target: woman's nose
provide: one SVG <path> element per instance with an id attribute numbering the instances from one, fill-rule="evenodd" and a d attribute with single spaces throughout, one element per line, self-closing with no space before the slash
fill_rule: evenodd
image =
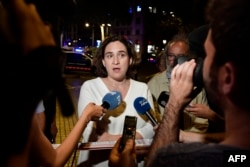
<path id="1" fill-rule="evenodd" d="M 115 64 L 119 64 L 119 59 L 118 55 L 115 55 L 113 58 L 113 59 L 112 63 Z"/>

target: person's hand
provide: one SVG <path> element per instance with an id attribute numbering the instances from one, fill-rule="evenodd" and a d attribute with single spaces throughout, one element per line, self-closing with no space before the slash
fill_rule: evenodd
<path id="1" fill-rule="evenodd" d="M 102 106 L 98 105 L 94 104 L 96 103 L 89 103 L 83 110 L 82 115 L 84 114 L 88 117 L 88 121 L 93 120 L 99 119 L 101 117 L 106 113 L 106 108 L 105 110 Z"/>
<path id="2" fill-rule="evenodd" d="M 13 20 L 12 25 L 9 26 L 13 29 L 14 29 L 13 33 L 15 39 L 18 44 L 21 44 L 21 47 L 23 54 L 26 54 L 32 50 L 41 46 L 55 46 L 56 44 L 52 33 L 49 26 L 44 23 L 38 13 L 34 4 L 28 4 L 23 0 L 13 0 L 9 3 L 13 3 L 11 5 L 10 11 L 9 13 L 12 20 Z"/>
<path id="3" fill-rule="evenodd" d="M 179 142 L 185 143 L 194 142 L 205 142 L 204 135 L 204 134 L 197 132 L 192 132 L 180 130 L 179 137 Z"/>
<path id="4" fill-rule="evenodd" d="M 136 159 L 136 155 L 135 144 L 134 140 L 130 139 L 128 139 L 124 148 L 122 152 L 119 152 L 119 146 L 121 139 L 122 138 L 119 138 L 112 149 L 109 158 L 109 166 L 112 167 L 135 167 L 137 166 Z"/>
<path id="5" fill-rule="evenodd" d="M 224 124 L 224 118 L 220 115 L 212 110 L 208 105 L 202 104 L 189 104 L 189 106 L 184 109 L 188 112 L 189 112 L 198 117 L 204 118 L 214 122 L 218 122 Z"/>
<path id="6" fill-rule="evenodd" d="M 209 119 L 211 119 L 213 117 L 214 113 L 214 111 L 212 111 L 208 105 L 204 104 L 189 104 L 188 107 L 185 108 L 186 111 L 193 114 L 194 115 L 198 117 Z"/>
<path id="7" fill-rule="evenodd" d="M 158 129 L 159 125 L 157 125 L 153 127 L 153 130 L 156 132 Z"/>
<path id="8" fill-rule="evenodd" d="M 197 94 L 194 89 L 193 79 L 193 75 L 196 64 L 194 59 L 192 59 L 192 60 L 184 62 L 183 64 L 177 64 L 172 71 L 171 75 L 170 90 L 170 94 L 168 102 L 174 105 L 184 106 L 188 104 Z M 192 94 L 195 93 L 196 93 L 196 95 Z"/>

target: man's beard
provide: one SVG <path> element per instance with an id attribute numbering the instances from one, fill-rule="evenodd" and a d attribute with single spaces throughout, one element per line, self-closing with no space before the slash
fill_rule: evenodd
<path id="1" fill-rule="evenodd" d="M 218 89 L 218 68 L 212 65 L 210 70 L 209 75 L 210 80 L 207 79 L 204 83 L 204 85 L 207 95 L 208 100 L 214 108 L 212 108 L 216 110 L 215 112 L 221 115 L 224 115 L 224 113 L 222 113 L 223 109 L 221 101 L 221 97 L 220 92 Z"/>

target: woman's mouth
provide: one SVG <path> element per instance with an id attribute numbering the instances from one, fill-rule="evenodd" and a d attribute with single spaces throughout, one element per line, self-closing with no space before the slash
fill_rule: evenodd
<path id="1" fill-rule="evenodd" d="M 114 73 L 115 72 L 119 72 L 120 70 L 120 68 L 113 68 Z"/>

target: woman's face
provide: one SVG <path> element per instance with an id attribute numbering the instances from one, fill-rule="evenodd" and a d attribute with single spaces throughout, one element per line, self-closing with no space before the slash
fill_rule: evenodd
<path id="1" fill-rule="evenodd" d="M 116 42 L 110 42 L 106 47 L 104 53 L 104 57 L 102 61 L 103 64 L 107 71 L 108 77 L 110 77 L 115 80 L 120 81 L 126 78 L 126 74 L 130 64 L 131 64 L 132 60 L 128 55 L 127 50 L 124 44 L 119 41 L 114 41 Z"/>

